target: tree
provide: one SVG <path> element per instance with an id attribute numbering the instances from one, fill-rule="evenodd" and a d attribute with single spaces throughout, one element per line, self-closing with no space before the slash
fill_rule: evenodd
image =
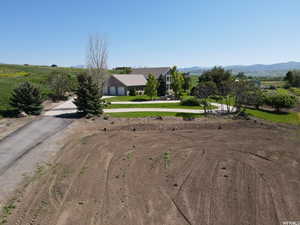
<path id="1" fill-rule="evenodd" d="M 159 96 L 165 96 L 166 94 L 166 83 L 165 79 L 163 75 L 160 75 L 158 79 L 158 83 L 157 94 Z"/>
<path id="2" fill-rule="evenodd" d="M 293 83 L 294 78 L 293 73 L 292 71 L 288 71 L 284 79 L 286 81 L 290 84 L 294 84 Z"/>
<path id="3" fill-rule="evenodd" d="M 185 91 L 189 91 L 191 87 L 191 77 L 187 74 L 185 74 L 183 75 L 184 79 L 183 88 Z"/>
<path id="4" fill-rule="evenodd" d="M 10 99 L 10 105 L 15 108 L 18 112 L 25 112 L 26 114 L 33 115 L 39 115 L 41 112 L 43 108 L 42 103 L 42 96 L 40 90 L 29 82 L 23 82 L 25 83 L 21 83 L 18 87 L 14 89 L 12 95 Z"/>
<path id="5" fill-rule="evenodd" d="M 259 88 L 255 86 L 255 83 L 245 80 L 241 80 L 234 82 L 233 93 L 233 94 L 235 98 L 235 106 L 239 112 L 242 107 L 250 106 L 254 106 L 258 110 L 260 106 L 264 104 L 264 97 L 263 93 Z"/>
<path id="6" fill-rule="evenodd" d="M 105 82 L 109 76 L 107 70 L 107 63 L 108 53 L 107 44 L 105 40 L 98 35 L 93 35 L 89 37 L 89 42 L 87 56 L 87 63 L 88 73 L 98 84 L 99 92 L 102 97 L 103 94 L 103 90 Z"/>
<path id="7" fill-rule="evenodd" d="M 155 77 L 154 75 L 150 74 L 149 75 L 147 81 L 146 87 L 145 90 L 146 95 L 148 95 L 151 99 L 152 101 L 154 97 L 157 96 L 157 92 L 158 82 Z"/>
<path id="8" fill-rule="evenodd" d="M 183 91 L 183 87 L 184 79 L 182 73 L 178 72 L 176 66 L 175 66 L 170 70 L 171 76 L 171 86 L 173 90 L 175 96 L 178 100 L 181 96 Z"/>
<path id="9" fill-rule="evenodd" d="M 214 82 L 210 81 L 205 81 L 207 82 L 203 82 L 199 83 L 195 91 L 196 96 L 200 99 L 200 102 L 204 109 L 204 113 L 207 114 L 207 110 L 209 105 L 208 98 L 216 93 L 217 89 L 217 88 Z"/>
<path id="10" fill-rule="evenodd" d="M 65 97 L 66 92 L 70 91 L 72 87 L 72 80 L 70 75 L 65 73 L 66 72 L 58 71 L 53 71 L 48 78 L 48 84 L 52 92 L 51 96 L 53 100 L 53 101 L 62 100 L 66 99 L 66 95 Z"/>
<path id="11" fill-rule="evenodd" d="M 300 71 L 296 70 L 292 71 L 288 71 L 288 72 L 285 77 L 284 80 L 287 81 L 290 86 L 295 87 L 300 87 Z"/>
<path id="12" fill-rule="evenodd" d="M 297 100 L 295 96 L 287 94 L 278 93 L 274 93 L 274 94 L 267 95 L 265 98 L 265 103 L 273 108 L 278 112 L 283 108 L 290 108 L 294 107 L 297 102 Z"/>
<path id="13" fill-rule="evenodd" d="M 77 97 L 75 98 L 74 103 L 76 105 L 79 112 L 84 114 L 85 115 L 99 115 L 103 113 L 103 111 L 104 101 L 100 98 L 102 97 L 99 91 L 99 86 L 98 82 L 94 80 L 92 76 L 86 73 L 82 73 L 77 76 L 78 82 L 78 87 L 75 93 Z"/>
<path id="14" fill-rule="evenodd" d="M 221 91 L 222 85 L 227 81 L 232 80 L 232 75 L 230 71 L 228 71 L 221 67 L 214 67 L 214 68 L 210 70 L 203 73 L 199 78 L 199 83 L 202 82 L 211 81 L 215 83 L 217 88 L 220 93 Z"/>
<path id="15" fill-rule="evenodd" d="M 244 72 L 239 72 L 236 76 L 237 79 L 240 80 L 246 80 L 247 78 L 247 77 Z"/>
<path id="16" fill-rule="evenodd" d="M 118 74 L 130 74 L 132 72 L 132 68 L 130 67 L 117 67 L 112 70 L 114 71 Z"/>

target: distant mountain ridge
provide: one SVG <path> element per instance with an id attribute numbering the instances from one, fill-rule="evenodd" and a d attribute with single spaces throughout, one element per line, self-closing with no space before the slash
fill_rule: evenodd
<path id="1" fill-rule="evenodd" d="M 237 65 L 227 66 L 223 67 L 227 70 L 231 70 L 234 73 L 244 72 L 246 75 L 251 76 L 283 76 L 290 70 L 300 69 L 300 62 L 296 62 L 292 61 L 291 62 L 281 63 L 272 64 L 268 65 L 264 64 L 244 65 Z M 200 67 L 194 66 L 196 67 L 183 68 L 179 69 L 180 71 L 185 72 L 189 72 L 193 74 L 199 75 L 203 73 L 206 69 L 210 69 L 213 67 Z"/>

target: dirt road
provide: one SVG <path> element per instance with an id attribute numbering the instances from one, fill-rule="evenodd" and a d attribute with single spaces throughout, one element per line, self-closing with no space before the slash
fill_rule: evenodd
<path id="1" fill-rule="evenodd" d="M 278 225 L 285 221 L 300 221 L 300 142 L 296 132 L 252 122 L 227 122 L 199 120 L 190 123 L 174 120 L 155 121 L 148 120 L 116 120 L 112 121 L 90 122 L 83 121 L 80 129 L 66 140 L 67 144 L 60 152 L 55 163 L 46 174 L 32 184 L 17 201 L 15 210 L 9 220 L 8 224 L 75 225 L 120 225 L 124 224 L 137 225 L 143 224 L 156 225 L 209 225 Z"/>

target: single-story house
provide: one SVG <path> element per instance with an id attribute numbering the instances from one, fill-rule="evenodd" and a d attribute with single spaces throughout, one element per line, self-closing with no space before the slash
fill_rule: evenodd
<path id="1" fill-rule="evenodd" d="M 147 81 L 144 75 L 142 74 L 114 74 L 109 77 L 104 86 L 104 95 L 117 96 L 125 96 L 129 95 L 130 89 L 134 89 L 136 92 L 140 92 L 140 94 L 144 94 L 144 89 L 146 85 Z"/>
<path id="2" fill-rule="evenodd" d="M 154 67 L 152 68 L 133 68 L 131 73 L 134 74 L 143 74 L 145 77 L 147 79 L 150 73 L 156 77 L 157 80 L 162 75 L 166 83 L 166 91 L 167 95 L 171 94 L 171 74 L 170 72 L 171 68 L 169 67 Z"/>
<path id="3" fill-rule="evenodd" d="M 130 74 L 114 74 L 109 77 L 105 84 L 104 89 L 104 95 L 117 96 L 124 96 L 129 95 L 130 90 L 133 89 L 139 94 L 144 94 L 144 89 L 145 89 L 148 77 L 150 74 L 154 75 L 157 80 L 161 75 L 166 83 L 166 91 L 167 95 L 171 94 L 171 80 L 170 67 L 160 67 L 158 68 L 133 68 Z"/>

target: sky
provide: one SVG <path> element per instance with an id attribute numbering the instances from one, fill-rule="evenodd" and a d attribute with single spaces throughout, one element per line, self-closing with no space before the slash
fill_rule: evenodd
<path id="1" fill-rule="evenodd" d="M 197 66 L 267 64 L 291 61 L 300 61 L 300 0 L 106 0 L 17 0 L 1 0 L 0 27 L 0 63 L 45 65 L 56 64 L 62 66 L 71 66 L 85 64 L 87 44 L 90 35 L 98 34 L 105 38 L 108 44 L 109 55 L 108 60 L 109 67 L 122 66 L 142 67 L 151 66 L 169 66 L 176 65 L 180 67 Z"/>

